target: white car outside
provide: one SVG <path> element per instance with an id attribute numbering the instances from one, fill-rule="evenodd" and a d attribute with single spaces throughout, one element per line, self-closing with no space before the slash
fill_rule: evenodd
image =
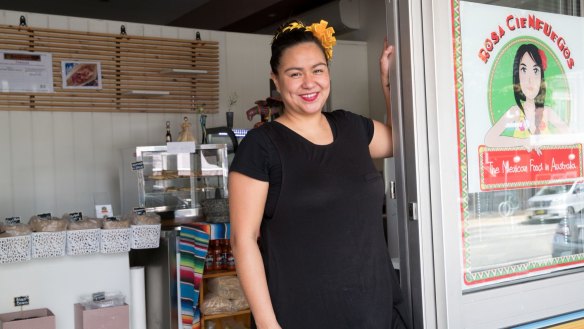
<path id="1" fill-rule="evenodd" d="M 528 199 L 528 207 L 529 219 L 533 221 L 559 220 L 566 217 L 567 215 L 576 213 L 584 209 L 584 181 L 578 181 L 568 185 L 547 186 L 542 188 L 532 197 Z"/>

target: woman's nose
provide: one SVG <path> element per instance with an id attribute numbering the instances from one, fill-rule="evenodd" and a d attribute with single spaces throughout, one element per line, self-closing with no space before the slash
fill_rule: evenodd
<path id="1" fill-rule="evenodd" d="M 306 88 L 311 88 L 314 84 L 314 77 L 310 74 L 305 74 L 303 78 L 303 87 Z"/>

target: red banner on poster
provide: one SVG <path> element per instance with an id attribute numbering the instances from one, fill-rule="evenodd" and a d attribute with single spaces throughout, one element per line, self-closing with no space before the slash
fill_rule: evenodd
<path id="1" fill-rule="evenodd" d="M 572 181 L 576 178 L 583 176 L 582 165 L 582 143 L 573 145 L 551 146 L 543 146 L 537 150 L 528 151 L 523 148 L 490 148 L 483 145 L 479 147 L 481 182 L 481 190 L 486 191 L 516 188 L 559 184 Z"/>

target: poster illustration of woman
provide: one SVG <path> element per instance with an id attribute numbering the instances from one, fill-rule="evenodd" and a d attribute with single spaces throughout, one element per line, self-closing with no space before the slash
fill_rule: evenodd
<path id="1" fill-rule="evenodd" d="M 523 43 L 517 50 L 513 62 L 513 91 L 515 104 L 504 113 L 500 117 L 488 131 L 485 137 L 484 144 L 489 147 L 523 147 L 528 151 L 534 150 L 540 155 L 539 145 L 533 137 L 538 135 L 555 134 L 564 134 L 569 132 L 569 126 L 556 112 L 546 105 L 546 85 L 545 74 L 548 64 L 547 57 L 544 50 L 539 48 L 534 43 Z"/>

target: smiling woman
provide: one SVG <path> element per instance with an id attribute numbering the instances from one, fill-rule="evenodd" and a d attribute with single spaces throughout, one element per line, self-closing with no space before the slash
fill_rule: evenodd
<path id="1" fill-rule="evenodd" d="M 329 62 L 335 42 L 334 30 L 324 21 L 307 26 L 296 20 L 277 29 L 272 43 L 271 78 L 281 96 L 284 107 L 282 114 L 273 122 L 268 122 L 248 132 L 241 144 L 230 168 L 229 189 L 231 224 L 231 240 L 237 271 L 252 312 L 257 328 L 291 329 L 350 328 L 405 328 L 401 292 L 386 247 L 381 213 L 384 194 L 383 180 L 371 158 L 391 157 L 393 149 L 391 129 L 389 71 L 394 48 L 386 42 L 380 59 L 380 72 L 388 120 L 386 124 L 343 110 L 323 112 L 324 105 L 330 94 L 330 79 Z"/>

